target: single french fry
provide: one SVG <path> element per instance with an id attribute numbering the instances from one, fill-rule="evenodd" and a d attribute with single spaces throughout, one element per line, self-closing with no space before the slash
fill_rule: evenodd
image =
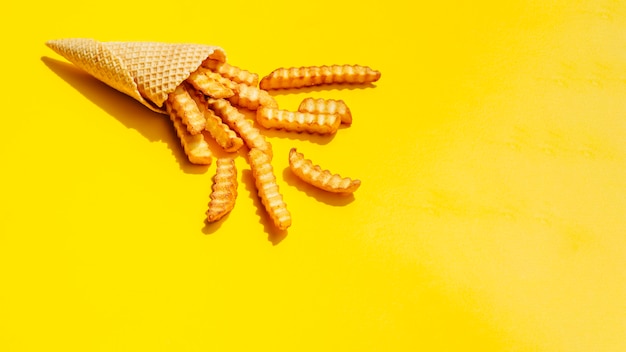
<path id="1" fill-rule="evenodd" d="M 256 117 L 259 124 L 264 127 L 270 129 L 281 129 L 293 132 L 302 132 L 324 134 L 333 134 L 337 131 L 341 121 L 338 115 L 330 114 L 319 114 L 299 112 L 295 112 L 267 107 L 260 107 L 257 111 Z"/>
<path id="2" fill-rule="evenodd" d="M 246 84 L 250 86 L 257 86 L 259 78 L 257 74 L 240 68 L 221 61 L 212 59 L 207 59 L 203 64 L 203 66 L 212 70 L 233 81 L 238 83 L 242 83 Z"/>
<path id="3" fill-rule="evenodd" d="M 224 123 L 220 117 L 216 115 L 214 111 L 209 108 L 208 103 L 203 93 L 199 91 L 195 91 L 191 96 L 203 112 L 206 119 L 205 129 L 217 143 L 219 145 L 227 152 L 234 152 L 243 146 L 243 141 L 229 126 Z"/>
<path id="4" fill-rule="evenodd" d="M 304 99 L 300 104 L 297 111 L 318 114 L 335 114 L 339 116 L 341 120 L 341 123 L 349 125 L 352 123 L 352 116 L 350 110 L 343 100 L 326 99 L 320 98 L 316 99 L 308 97 Z"/>
<path id="5" fill-rule="evenodd" d="M 256 148 L 252 148 L 248 153 L 248 157 L 258 194 L 265 209 L 272 220 L 275 226 L 281 230 L 285 230 L 290 226 L 292 221 L 290 213 L 287 208 L 279 189 L 273 170 L 269 156 L 264 152 Z"/>
<path id="6" fill-rule="evenodd" d="M 293 173 L 305 182 L 325 191 L 336 193 L 351 193 L 355 191 L 360 187 L 361 181 L 357 179 L 352 179 L 348 177 L 342 177 L 338 174 L 333 174 L 328 170 L 324 170 L 318 165 L 314 165 L 311 160 L 305 158 L 302 153 L 297 152 L 296 148 L 291 148 L 289 155 L 289 167 Z"/>
<path id="7" fill-rule="evenodd" d="M 225 123 L 238 134 L 249 148 L 257 148 L 268 154 L 271 160 L 273 154 L 271 145 L 254 125 L 244 117 L 245 116 L 234 107 L 225 99 L 208 99 L 209 106 L 222 120 Z"/>
<path id="8" fill-rule="evenodd" d="M 210 165 L 212 161 L 212 154 L 208 144 L 201 133 L 193 135 L 189 132 L 178 113 L 172 107 L 170 101 L 165 102 L 166 109 L 169 115 L 178 136 L 184 152 L 187 156 L 189 161 L 194 164 L 206 165 Z"/>
<path id="9" fill-rule="evenodd" d="M 231 211 L 234 207 L 237 196 L 237 189 L 238 185 L 237 178 L 237 171 L 234 159 L 230 158 L 218 158 L 216 162 L 216 172 L 212 179 L 213 182 L 208 209 L 206 213 L 208 222 L 215 222 Z"/>
<path id="10" fill-rule="evenodd" d="M 186 80 L 189 83 L 195 88 L 203 93 L 208 96 L 215 98 L 228 98 L 234 95 L 234 92 L 227 86 L 210 75 L 206 75 L 206 70 L 199 69 L 193 72 Z"/>
<path id="11" fill-rule="evenodd" d="M 265 90 L 295 88 L 314 86 L 326 84 L 338 84 L 342 83 L 353 84 L 362 84 L 375 82 L 380 78 L 381 73 L 367 66 L 355 65 L 335 65 L 327 66 L 313 66 L 282 68 L 276 69 L 266 76 L 261 79 L 259 87 Z"/>
<path id="12" fill-rule="evenodd" d="M 206 119 L 200 109 L 192 98 L 189 90 L 185 84 L 181 84 L 171 93 L 170 93 L 166 102 L 169 104 L 171 109 L 175 111 L 177 116 L 181 119 L 190 134 L 195 135 L 199 134 L 205 129 Z"/>

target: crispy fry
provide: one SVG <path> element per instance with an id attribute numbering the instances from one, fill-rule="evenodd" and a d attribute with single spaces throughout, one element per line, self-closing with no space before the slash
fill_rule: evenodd
<path id="1" fill-rule="evenodd" d="M 200 110 L 200 109 L 194 101 L 188 88 L 185 84 L 181 84 L 169 95 L 166 102 L 181 120 L 184 124 L 190 134 L 195 135 L 199 134 L 205 129 L 206 121 L 204 115 Z"/>
<path id="2" fill-rule="evenodd" d="M 213 71 L 208 68 L 202 66 L 197 69 L 197 74 L 204 76 L 208 79 L 215 81 L 230 89 L 235 92 L 238 83 L 218 73 Z"/>
<path id="3" fill-rule="evenodd" d="M 305 98 L 298 107 L 298 111 L 318 114 L 322 113 L 331 114 L 335 114 L 339 116 L 342 123 L 349 125 L 352 123 L 352 116 L 350 110 L 343 100 L 325 99 L 321 98 L 317 99 L 311 98 Z"/>
<path id="4" fill-rule="evenodd" d="M 204 67 L 201 67 L 196 71 L 198 75 L 206 76 L 206 79 L 214 81 L 233 91 L 233 95 L 228 97 L 231 104 L 251 110 L 256 110 L 260 106 L 269 106 L 276 107 L 278 106 L 276 101 L 268 92 L 257 87 L 248 85 L 244 83 L 239 83 L 208 69 Z"/>
<path id="5" fill-rule="evenodd" d="M 221 118 L 215 114 L 213 110 L 207 108 L 207 122 L 206 129 L 217 143 L 227 152 L 234 152 L 238 150 L 243 146 L 244 142 L 227 124 L 223 123 Z"/>
<path id="6" fill-rule="evenodd" d="M 234 95 L 234 91 L 226 85 L 221 82 L 211 75 L 207 75 L 205 70 L 199 69 L 194 72 L 188 77 L 186 81 L 192 85 L 192 86 L 206 95 L 215 98 L 228 98 Z"/>
<path id="7" fill-rule="evenodd" d="M 312 66 L 302 67 L 280 68 L 273 71 L 268 75 L 262 78 L 259 85 L 261 89 L 268 90 L 286 88 L 297 88 L 327 84 L 336 84 L 340 83 L 357 84 L 371 83 L 377 81 L 382 74 L 378 71 L 374 70 L 367 66 L 353 65 L 333 65 L 331 66 Z"/>
<path id="8" fill-rule="evenodd" d="M 242 83 L 246 84 L 250 86 L 258 86 L 258 74 L 254 73 L 248 71 L 221 61 L 212 59 L 207 59 L 203 64 L 203 66 L 212 70 L 233 81 L 238 83 Z"/>
<path id="9" fill-rule="evenodd" d="M 282 129 L 294 132 L 303 132 L 323 134 L 332 134 L 336 132 L 340 124 L 341 120 L 337 115 L 331 114 L 318 114 L 299 112 L 295 112 L 267 107 L 262 107 L 257 110 L 257 120 L 260 125 L 266 128 L 273 129 Z"/>
<path id="10" fill-rule="evenodd" d="M 288 228 L 291 224 L 291 215 L 287 208 L 279 189 L 270 159 L 266 153 L 256 148 L 252 148 L 248 153 L 251 169 L 259 197 L 268 214 L 277 228 L 284 230 Z"/>
<path id="11" fill-rule="evenodd" d="M 318 165 L 314 165 L 311 160 L 305 159 L 303 154 L 297 152 L 296 148 L 291 148 L 289 155 L 289 166 L 293 173 L 305 182 L 325 191 L 336 193 L 351 193 L 355 191 L 359 188 L 361 181 L 356 179 L 352 179 L 348 177 L 342 177 L 338 174 L 333 174 L 328 170 L 324 170 Z"/>
<path id="12" fill-rule="evenodd" d="M 195 91 L 191 96 L 193 99 L 203 112 L 206 119 L 205 129 L 218 144 L 227 152 L 236 152 L 243 144 L 243 140 L 237 136 L 237 135 L 228 125 L 224 124 L 220 118 L 209 108 L 208 103 L 203 93 L 199 91 Z"/>
<path id="13" fill-rule="evenodd" d="M 176 131 L 178 137 L 185 153 L 192 164 L 210 165 L 212 161 L 212 154 L 206 141 L 202 133 L 193 135 L 189 133 L 189 132 L 176 111 L 172 108 L 170 103 L 167 100 L 165 104 L 168 113 Z"/>
<path id="14" fill-rule="evenodd" d="M 234 105 L 252 110 L 257 110 L 261 106 L 274 107 L 278 107 L 276 100 L 266 91 L 259 88 L 240 83 L 233 87 L 234 92 L 235 92 L 233 96 L 228 99 Z"/>
<path id="15" fill-rule="evenodd" d="M 250 148 L 258 148 L 267 154 L 272 159 L 272 149 L 271 145 L 254 125 L 244 117 L 245 116 L 234 107 L 225 99 L 209 99 L 208 102 L 212 110 L 232 129 L 241 137 L 246 145 Z"/>
<path id="16" fill-rule="evenodd" d="M 237 179 L 237 172 L 234 159 L 230 158 L 218 158 L 216 162 L 216 172 L 212 179 L 213 183 L 207 212 L 206 213 L 208 222 L 213 222 L 218 220 L 231 211 L 234 207 L 237 195 L 237 188 L 238 184 Z"/>

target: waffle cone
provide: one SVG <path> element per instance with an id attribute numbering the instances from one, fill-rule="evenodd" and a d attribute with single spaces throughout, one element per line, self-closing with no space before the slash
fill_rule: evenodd
<path id="1" fill-rule="evenodd" d="M 149 42 L 102 42 L 91 39 L 74 38 L 47 41 L 46 45 L 72 63 L 106 84 L 132 97 L 154 111 L 161 113 L 166 113 L 163 105 L 169 94 L 195 71 L 209 58 L 221 61 L 226 61 L 226 54 L 221 47 L 196 44 L 180 44 Z"/>

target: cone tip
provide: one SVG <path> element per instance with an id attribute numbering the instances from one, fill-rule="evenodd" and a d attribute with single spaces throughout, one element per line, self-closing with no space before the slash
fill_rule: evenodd
<path id="1" fill-rule="evenodd" d="M 55 47 L 58 43 L 59 40 L 47 40 L 45 43 L 46 46 L 50 48 L 51 48 Z"/>

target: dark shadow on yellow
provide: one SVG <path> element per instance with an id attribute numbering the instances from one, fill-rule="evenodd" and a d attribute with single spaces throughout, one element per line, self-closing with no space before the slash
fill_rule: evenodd
<path id="1" fill-rule="evenodd" d="M 249 197 L 253 202 L 256 209 L 256 214 L 259 218 L 259 222 L 263 225 L 265 231 L 268 235 L 268 240 L 274 245 L 279 244 L 287 235 L 287 231 L 280 230 L 276 227 L 266 211 L 258 195 L 252 171 L 247 169 L 241 171 L 241 180 L 249 194 Z"/>
<path id="2" fill-rule="evenodd" d="M 217 221 L 211 222 L 205 219 L 204 224 L 205 225 L 202 229 L 203 234 L 209 235 L 213 234 L 218 231 L 224 221 L 228 221 L 227 220 L 230 214 L 230 212 L 229 212 Z"/>
<path id="3" fill-rule="evenodd" d="M 273 96 L 293 94 L 307 94 L 337 90 L 357 90 L 374 88 L 377 86 L 371 82 L 367 84 L 331 84 L 315 86 L 298 88 L 280 89 L 276 89 L 267 91 Z"/>
<path id="4" fill-rule="evenodd" d="M 256 126 L 256 121 L 255 124 L 256 127 L 263 130 L 263 133 L 266 137 L 271 138 L 290 139 L 288 140 L 297 141 L 308 142 L 320 145 L 326 145 L 330 143 L 335 137 L 337 133 L 335 133 L 328 135 L 323 135 L 314 133 L 298 132 L 294 132 L 282 130 L 270 129 L 265 129 L 260 126 Z"/>
<path id="5" fill-rule="evenodd" d="M 286 167 L 283 171 L 283 178 L 285 182 L 291 186 L 295 187 L 310 197 L 315 199 L 320 202 L 334 206 L 344 206 L 354 201 L 355 197 L 353 193 L 349 193 L 345 194 L 328 192 L 317 188 L 303 181 L 293 173 L 289 167 Z"/>
<path id="6" fill-rule="evenodd" d="M 151 142 L 163 142 L 167 144 L 180 167 L 185 173 L 198 174 L 206 172 L 208 166 L 191 164 L 183 151 L 175 131 L 167 116 L 152 111 L 130 97 L 110 87 L 72 64 L 62 61 L 47 57 L 41 57 L 42 62 L 56 74 L 74 88 L 85 97 L 107 113 L 115 118 L 128 128 L 136 130 Z M 110 135 L 110 140 L 114 141 L 115 137 Z"/>

